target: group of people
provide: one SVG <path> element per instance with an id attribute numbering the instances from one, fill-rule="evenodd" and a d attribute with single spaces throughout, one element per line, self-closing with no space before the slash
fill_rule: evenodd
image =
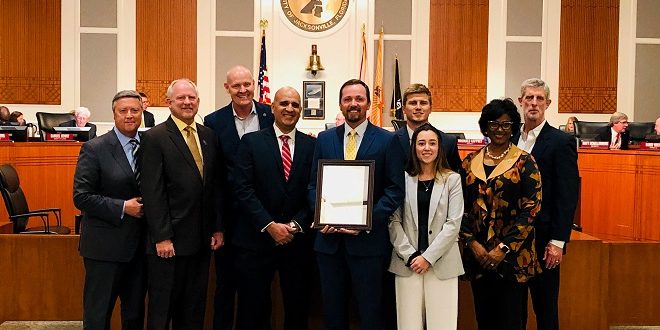
<path id="1" fill-rule="evenodd" d="M 10 125 L 17 126 L 25 126 L 26 122 L 24 118 L 23 113 L 19 111 L 15 111 L 11 112 L 6 106 L 0 106 L 0 126 Z"/>
<path id="2" fill-rule="evenodd" d="M 393 134 L 368 122 L 366 113 L 371 104 L 369 87 L 359 79 L 348 80 L 340 87 L 339 106 L 346 122 L 312 137 L 295 129 L 302 110 L 301 96 L 294 87 L 279 88 L 270 107 L 254 101 L 255 81 L 247 68 L 240 66 L 229 69 L 224 86 L 232 102 L 205 117 L 203 126 L 194 122 L 200 104 L 196 85 L 188 79 L 174 80 L 166 92 L 170 118 L 141 135 L 137 133 L 143 119 L 142 97 L 134 91 L 119 91 L 111 101 L 115 125 L 111 131 L 82 145 L 74 180 L 74 204 L 83 211 L 80 248 L 86 270 L 83 303 L 85 328 L 108 329 L 114 303 L 120 297 L 123 329 L 141 329 L 146 315 L 148 329 L 197 329 L 203 328 L 210 257 L 215 258 L 214 329 L 271 329 L 271 284 L 278 271 L 284 306 L 284 329 L 308 329 L 310 282 L 318 268 L 325 329 L 349 329 L 349 299 L 354 295 L 362 329 L 453 329 L 457 327 L 459 275 L 471 281 L 479 329 L 525 329 L 527 293 L 530 289 L 539 329 L 558 329 L 559 266 L 569 237 L 577 201 L 578 183 L 577 154 L 574 138 L 548 125 L 543 114 L 551 102 L 549 88 L 538 78 L 523 82 L 520 98 L 524 122 L 511 99 L 493 100 L 483 108 L 478 125 L 490 144 L 460 160 L 456 139 L 427 123 L 433 101 L 429 88 L 417 83 L 404 90 L 403 101 L 408 124 Z M 311 228 L 316 198 L 318 165 L 320 160 L 374 160 L 372 229 L 358 230 L 329 226 L 316 230 Z M 148 291 L 149 302 L 145 312 L 144 300 Z"/>

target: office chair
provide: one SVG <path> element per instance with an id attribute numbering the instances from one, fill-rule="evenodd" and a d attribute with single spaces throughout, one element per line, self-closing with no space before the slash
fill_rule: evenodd
<path id="1" fill-rule="evenodd" d="M 608 126 L 608 122 L 597 122 L 579 121 L 575 121 L 574 126 L 575 136 L 581 140 L 593 140 L 598 134 L 600 129 Z"/>
<path id="2" fill-rule="evenodd" d="M 37 112 L 36 114 L 41 140 L 45 142 L 45 133 L 49 133 L 53 134 L 57 132 L 53 128 L 56 127 L 60 124 L 75 119 L 75 115 L 68 113 L 55 113 Z"/>
<path id="3" fill-rule="evenodd" d="M 465 134 L 461 132 L 445 132 L 445 134 L 449 135 L 454 136 L 458 139 L 465 139 Z"/>
<path id="4" fill-rule="evenodd" d="M 0 189 L 10 220 L 13 224 L 13 233 L 59 234 L 70 234 L 70 228 L 61 226 L 61 210 L 58 208 L 51 208 L 34 210 L 30 210 L 24 194 L 20 186 L 19 176 L 13 166 L 9 164 L 4 164 L 0 166 Z M 43 226 L 30 228 L 27 227 L 29 219 L 33 217 L 38 217 L 41 219 Z M 49 220 L 49 216 L 52 212 L 56 219 L 56 226 L 51 226 Z"/>

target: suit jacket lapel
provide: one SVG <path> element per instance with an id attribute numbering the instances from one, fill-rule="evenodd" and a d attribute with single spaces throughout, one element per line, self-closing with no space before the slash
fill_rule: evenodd
<path id="1" fill-rule="evenodd" d="M 166 125 L 170 138 L 175 146 L 183 156 L 184 159 L 197 175 L 198 178 L 202 179 L 195 161 L 189 148 L 184 139 L 182 134 L 172 119 L 168 118 Z"/>
<path id="2" fill-rule="evenodd" d="M 362 138 L 356 157 L 356 159 L 361 159 L 370 147 L 375 137 L 376 128 L 370 123 L 368 123 L 367 128 L 363 137 Z"/>
<path id="3" fill-rule="evenodd" d="M 546 133 L 550 130 L 550 126 L 547 122 L 541 130 L 538 137 L 537 137 L 533 148 L 532 149 L 531 154 L 538 160 L 544 152 L 548 145 L 548 133 Z"/>
<path id="4" fill-rule="evenodd" d="M 115 160 L 119 166 L 125 173 L 128 176 L 133 176 L 134 172 L 127 158 L 123 148 L 113 129 L 112 132 L 112 137 L 110 141 L 111 147 L 111 152 L 112 156 Z"/>
<path id="5" fill-rule="evenodd" d="M 408 158 L 408 154 L 410 149 L 410 138 L 408 134 L 407 128 L 403 128 L 399 129 L 397 133 L 397 137 L 402 148 L 402 149 L 406 155 L 406 159 Z"/>
<path id="6" fill-rule="evenodd" d="M 294 176 L 295 173 L 297 173 L 298 169 L 304 161 L 303 156 L 309 152 L 307 150 L 309 145 L 309 141 L 305 135 L 306 134 L 299 131 L 296 131 L 296 140 L 295 150 L 292 161 L 292 165 L 290 174 L 290 178 Z"/>
<path id="7" fill-rule="evenodd" d="M 343 160 L 344 158 L 344 149 L 343 142 L 345 131 L 346 124 L 343 124 L 336 128 L 337 139 L 333 140 L 334 151 L 338 158 Z"/>
<path id="8" fill-rule="evenodd" d="M 219 113 L 222 115 L 219 122 L 223 123 L 229 127 L 229 134 L 222 137 L 231 139 L 232 144 L 235 146 L 239 144 L 240 140 L 236 126 L 233 114 L 233 110 L 231 101 L 227 107 L 229 111 L 221 112 Z"/>
<path id="9" fill-rule="evenodd" d="M 437 210 L 446 182 L 446 181 L 436 175 L 436 180 L 434 183 L 430 199 L 429 211 L 428 226 L 430 228 L 435 218 L 435 214 Z"/>
<path id="10" fill-rule="evenodd" d="M 267 121 L 268 115 L 265 111 L 261 111 L 261 110 L 256 101 L 253 100 L 259 122 L 259 129 L 263 129 L 273 124 Z"/>
<path id="11" fill-rule="evenodd" d="M 202 125 L 196 123 L 196 128 L 198 136 L 199 136 L 200 148 L 202 152 L 203 162 L 203 174 L 204 172 L 203 178 L 207 178 L 207 165 L 213 156 L 213 150 L 210 150 L 209 143 L 209 139 L 213 138 L 211 135 L 207 134 L 207 132 L 201 129 Z"/>
<path id="12" fill-rule="evenodd" d="M 406 191 L 407 199 L 409 202 L 410 207 L 409 211 L 411 212 L 412 218 L 416 228 L 418 225 L 418 215 L 417 198 L 418 180 L 418 176 L 412 177 L 407 174 L 405 175 L 406 183 Z"/>
<path id="13" fill-rule="evenodd" d="M 273 157 L 277 169 L 276 172 L 282 182 L 285 182 L 284 177 L 284 172 L 282 162 L 281 150 L 277 139 L 280 137 L 275 136 L 274 128 L 272 126 L 267 129 L 265 137 L 266 137 L 265 142 L 271 152 L 271 156 Z M 290 172 L 290 177 L 293 170 L 293 167 Z"/>

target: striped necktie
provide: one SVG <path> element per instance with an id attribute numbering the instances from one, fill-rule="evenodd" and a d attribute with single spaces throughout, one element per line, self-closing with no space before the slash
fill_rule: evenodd
<path id="1" fill-rule="evenodd" d="M 354 160 L 356 159 L 357 147 L 357 133 L 356 131 L 352 129 L 349 133 L 347 142 L 346 147 L 345 156 L 345 160 Z"/>
<path id="2" fill-rule="evenodd" d="M 287 135 L 282 135 L 279 137 L 282 142 L 282 147 L 281 152 L 282 162 L 284 173 L 285 180 L 288 181 L 291 167 L 292 163 L 291 151 L 289 146 L 288 141 L 291 138 Z"/>
<path id="3" fill-rule="evenodd" d="M 131 144 L 132 149 L 131 154 L 132 152 L 132 165 L 131 163 L 134 172 L 134 176 L 136 181 L 139 187 L 140 181 L 140 173 L 139 164 L 137 160 L 138 155 L 137 155 L 139 148 L 139 141 L 136 139 L 132 139 L 128 142 Z"/>

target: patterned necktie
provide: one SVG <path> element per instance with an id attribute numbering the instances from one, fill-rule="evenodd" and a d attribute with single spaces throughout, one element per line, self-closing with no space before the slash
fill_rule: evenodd
<path id="1" fill-rule="evenodd" d="M 357 133 L 356 131 L 352 129 L 349 134 L 348 136 L 348 140 L 346 146 L 345 156 L 345 160 L 354 160 L 356 159 L 357 147 Z"/>
<path id="2" fill-rule="evenodd" d="M 131 163 L 134 172 L 134 176 L 136 181 L 139 187 L 140 181 L 140 174 L 139 165 L 137 159 L 137 154 L 139 147 L 139 141 L 135 139 L 132 139 L 128 142 L 131 144 L 132 150 L 132 165 Z"/>
<path id="3" fill-rule="evenodd" d="M 285 180 L 288 181 L 291 167 L 292 163 L 291 151 L 289 146 L 288 141 L 290 137 L 286 135 L 282 135 L 279 137 L 282 142 L 282 147 L 281 152 L 282 162 L 284 173 Z"/>
<path id="4" fill-rule="evenodd" d="M 620 133 L 617 133 L 615 140 L 610 149 L 620 149 Z"/>
<path id="5" fill-rule="evenodd" d="M 200 174 L 203 178 L 203 163 L 202 159 L 194 134 L 195 131 L 193 127 L 187 126 L 183 129 L 186 133 L 186 143 L 191 152 L 199 171 Z"/>

